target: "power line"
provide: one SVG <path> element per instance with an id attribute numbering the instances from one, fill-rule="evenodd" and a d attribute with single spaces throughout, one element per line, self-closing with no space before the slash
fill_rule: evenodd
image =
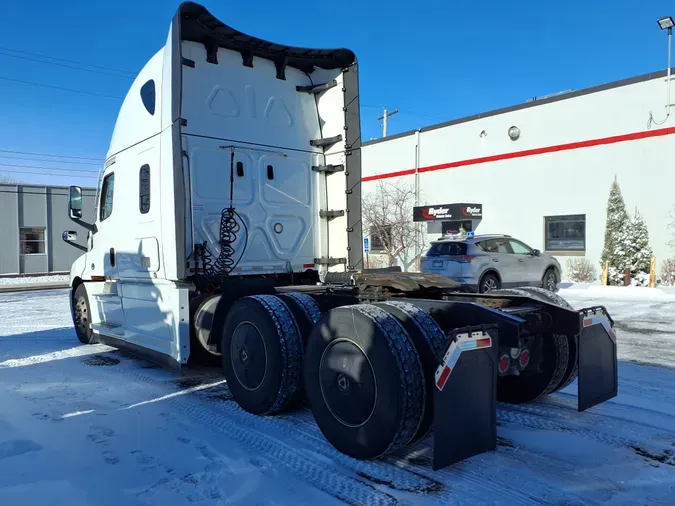
<path id="1" fill-rule="evenodd" d="M 108 72 L 100 70 L 82 68 L 67 64 L 63 63 L 54 62 L 46 61 L 31 57 L 27 56 L 10 54 L 5 52 L 0 48 L 0 56 L 4 56 L 51 65 L 82 71 L 104 75 L 118 77 L 131 80 L 134 79 L 133 77 L 112 72 Z"/>
<path id="2" fill-rule="evenodd" d="M 9 167 L 30 168 L 41 169 L 62 171 L 79 172 L 83 172 L 94 173 L 98 174 L 100 172 L 99 170 L 85 169 L 75 169 L 63 167 L 50 167 L 30 165 L 10 164 L 0 163 L 0 167 Z"/>
<path id="3" fill-rule="evenodd" d="M 5 153 L 19 154 L 26 155 L 34 155 L 48 157 L 65 158 L 85 160 L 92 160 L 100 162 L 106 160 L 103 158 L 85 157 L 79 156 L 75 156 L 63 155 L 47 153 L 27 152 L 10 150 L 6 150 L 0 149 L 0 152 Z"/>
<path id="4" fill-rule="evenodd" d="M 51 56 L 34 53 L 22 50 L 18 50 L 6 47 L 0 46 L 0 50 L 9 51 L 25 55 L 42 58 L 49 59 L 72 64 L 91 67 L 106 70 L 122 73 L 130 74 L 135 77 L 136 73 L 128 70 L 117 69 L 115 68 L 93 64 L 80 62 Z"/>
<path id="5" fill-rule="evenodd" d="M 20 157 L 14 156 L 0 155 L 0 158 L 5 159 L 24 160 L 22 161 L 33 162 L 56 163 L 64 162 L 69 164 L 86 165 L 91 165 L 98 166 L 102 164 L 102 162 L 93 162 L 65 160 L 50 160 L 31 158 Z"/>
<path id="6" fill-rule="evenodd" d="M 11 78 L 0 76 L 0 80 L 2 80 L 37 86 L 64 91 L 66 91 L 100 97 L 117 99 L 122 101 L 122 97 L 103 94 L 92 92 L 61 87 L 49 85 Z"/>
<path id="7" fill-rule="evenodd" d="M 0 168 L 0 174 L 7 172 L 8 173 L 28 174 L 35 175 L 42 175 L 60 177 L 73 177 L 73 173 L 63 174 L 56 174 L 52 172 L 44 172 L 28 171 L 14 170 L 4 169 Z M 77 174 L 77 177 L 94 179 L 98 179 L 98 176 Z"/>

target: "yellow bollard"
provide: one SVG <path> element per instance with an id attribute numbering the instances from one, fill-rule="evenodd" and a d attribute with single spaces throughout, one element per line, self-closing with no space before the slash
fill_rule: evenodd
<path id="1" fill-rule="evenodd" d="M 652 256 L 650 263 L 650 274 L 649 287 L 651 288 L 655 288 L 656 284 L 656 258 Z"/>

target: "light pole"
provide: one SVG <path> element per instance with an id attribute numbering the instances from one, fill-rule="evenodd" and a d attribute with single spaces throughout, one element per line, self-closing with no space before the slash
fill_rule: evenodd
<path id="1" fill-rule="evenodd" d="M 658 19 L 658 25 L 663 30 L 667 30 L 668 36 L 668 58 L 666 84 L 666 116 L 663 122 L 655 122 L 650 112 L 650 121 L 655 123 L 661 126 L 669 118 L 671 106 L 671 59 L 672 37 L 672 30 L 675 23 L 672 16 L 665 16 Z"/>
<path id="2" fill-rule="evenodd" d="M 382 116 L 378 117 L 378 120 L 383 120 L 383 137 L 387 137 L 387 123 L 388 117 L 392 116 L 400 111 L 397 109 L 389 113 L 385 107 L 384 111 Z"/>

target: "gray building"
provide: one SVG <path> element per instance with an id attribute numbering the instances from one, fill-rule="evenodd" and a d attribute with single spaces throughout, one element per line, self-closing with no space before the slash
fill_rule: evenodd
<path id="1" fill-rule="evenodd" d="M 83 253 L 62 240 L 62 233 L 66 230 L 77 231 L 79 244 L 86 246 L 87 230 L 70 220 L 68 216 L 69 188 L 63 187 L 15 184 L 0 184 L 0 276 L 23 274 L 68 273 L 72 262 Z M 91 188 L 83 189 L 84 220 L 92 221 L 94 214 L 96 189 Z"/>

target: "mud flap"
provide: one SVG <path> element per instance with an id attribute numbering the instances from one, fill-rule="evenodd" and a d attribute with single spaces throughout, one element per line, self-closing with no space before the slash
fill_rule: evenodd
<path id="1" fill-rule="evenodd" d="M 613 329 L 613 321 L 604 307 L 600 306 L 583 309 L 579 312 L 580 317 L 581 331 L 579 337 L 578 400 L 578 412 L 583 411 L 617 396 L 618 390 L 618 369 L 616 339 L 616 335 Z"/>
<path id="2" fill-rule="evenodd" d="M 435 373 L 434 406 L 433 469 L 437 470 L 476 455 L 496 449 L 496 397 L 498 330 L 497 325 L 456 328 L 449 334 L 450 344 Z"/>

